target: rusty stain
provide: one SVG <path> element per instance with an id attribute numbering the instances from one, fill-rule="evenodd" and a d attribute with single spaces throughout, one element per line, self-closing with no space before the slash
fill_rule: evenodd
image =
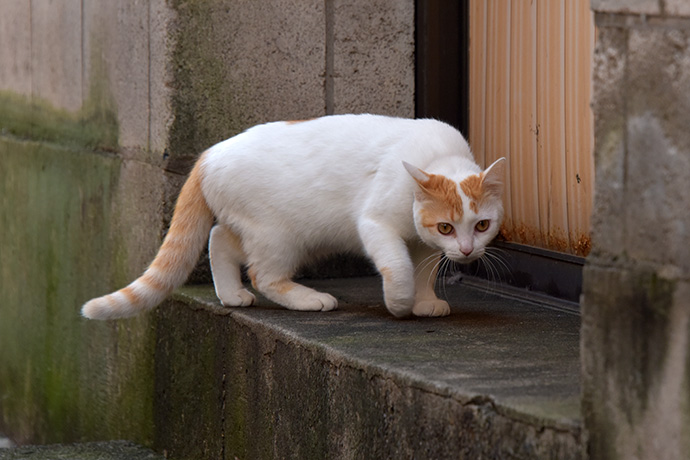
<path id="1" fill-rule="evenodd" d="M 499 232 L 499 237 L 502 241 L 541 247 L 555 251 L 574 254 L 585 258 L 591 251 L 591 239 L 588 234 L 570 235 L 570 238 L 566 232 L 561 229 L 555 229 L 544 234 L 540 229 L 521 224 L 515 225 L 509 222 L 504 222 Z"/>
<path id="2" fill-rule="evenodd" d="M 590 253 L 592 244 L 591 239 L 589 235 L 581 234 L 576 240 L 574 247 L 575 253 L 578 255 L 585 257 Z"/>

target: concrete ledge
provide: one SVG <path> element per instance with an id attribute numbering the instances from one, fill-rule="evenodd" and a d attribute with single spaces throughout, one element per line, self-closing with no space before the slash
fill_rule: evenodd
<path id="1" fill-rule="evenodd" d="M 186 287 L 158 310 L 155 381 L 155 448 L 173 458 L 543 458 L 580 459 L 579 354 L 579 317 L 569 312 L 496 296 L 467 286 L 445 286 L 445 293 L 454 306 L 452 316 L 442 319 L 395 320 L 384 310 L 378 278 L 309 281 L 313 287 L 333 293 L 341 302 L 340 310 L 329 313 L 290 312 L 261 299 L 257 307 L 227 310 L 219 306 L 210 287 Z"/>

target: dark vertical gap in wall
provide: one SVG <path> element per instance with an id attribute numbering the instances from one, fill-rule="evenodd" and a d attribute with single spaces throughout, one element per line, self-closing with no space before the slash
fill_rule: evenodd
<path id="1" fill-rule="evenodd" d="M 324 81 L 325 88 L 324 92 L 325 98 L 325 106 L 326 114 L 330 115 L 334 113 L 334 83 L 333 79 L 334 69 L 334 27 L 335 17 L 333 0 L 325 0 L 325 83 Z"/>
<path id="2" fill-rule="evenodd" d="M 444 0 L 417 0 L 415 6 L 415 37 L 416 49 L 415 116 L 419 118 L 435 118 L 449 123 L 457 128 L 467 137 L 469 125 L 469 19 L 469 0 L 448 1 Z"/>
<path id="3" fill-rule="evenodd" d="M 467 139 L 469 127 L 469 0 L 415 0 L 415 116 L 419 118 L 434 118 L 447 122 L 460 130 Z M 506 270 L 493 271 L 476 262 L 467 266 L 459 265 L 457 270 L 473 277 L 492 280 L 495 288 L 499 286 L 509 286 L 577 303 L 581 292 L 583 259 L 565 254 L 509 243 L 496 243 L 502 253 L 500 266 Z"/>
<path id="4" fill-rule="evenodd" d="M 152 58 L 152 16 L 151 14 L 152 2 L 149 2 L 147 10 L 147 26 L 148 30 L 147 37 L 147 79 L 148 107 L 147 105 L 148 118 L 147 123 L 148 123 L 147 136 L 147 149 L 150 153 L 152 149 L 152 74 L 151 76 L 152 68 L 151 62 Z"/>

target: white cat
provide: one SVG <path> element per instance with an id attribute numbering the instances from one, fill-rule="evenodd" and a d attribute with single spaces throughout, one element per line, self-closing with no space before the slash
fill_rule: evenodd
<path id="1" fill-rule="evenodd" d="M 156 306 L 189 276 L 209 235 L 211 266 L 217 296 L 225 306 L 250 306 L 256 297 L 242 285 L 240 270 L 245 265 L 254 288 L 273 301 L 293 310 L 326 311 L 337 308 L 337 299 L 294 282 L 290 279 L 302 264 L 329 254 L 347 252 L 368 255 L 382 276 L 385 305 L 394 316 L 445 316 L 451 311 L 447 302 L 436 297 L 434 288 L 437 266 L 442 253 L 452 261 L 467 263 L 484 255 L 486 245 L 498 234 L 503 215 L 502 200 L 505 158 L 499 159 L 484 171 L 475 163 L 467 143 L 457 130 L 439 121 L 427 119 L 412 120 L 364 114 L 328 116 L 307 121 L 270 123 L 256 126 L 203 152 L 181 191 L 169 231 L 154 261 L 141 277 L 120 291 L 86 302 L 81 313 L 91 319 L 108 319 L 132 316 Z"/>

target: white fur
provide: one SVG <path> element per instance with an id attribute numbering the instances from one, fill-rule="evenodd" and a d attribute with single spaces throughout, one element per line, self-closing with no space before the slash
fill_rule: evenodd
<path id="1" fill-rule="evenodd" d="M 441 250 L 454 260 L 465 262 L 481 256 L 485 246 L 497 233 L 503 210 L 499 199 L 476 215 L 468 208 L 469 200 L 463 195 L 465 218 L 452 224 L 458 229 L 456 240 L 419 226 L 418 210 L 422 204 L 414 200 L 418 185 L 405 170 L 404 161 L 430 174 L 442 174 L 457 182 L 482 170 L 474 163 L 468 144 L 459 132 L 450 126 L 435 120 L 412 120 L 370 115 L 337 115 L 296 123 L 277 122 L 258 126 L 212 147 L 203 158 L 202 193 L 219 223 L 212 232 L 210 245 L 213 275 L 217 293 L 225 306 L 250 305 L 255 299 L 239 282 L 239 266 L 246 263 L 253 273 L 256 287 L 269 298 L 289 308 L 301 310 L 330 310 L 338 305 L 334 298 L 288 281 L 299 266 L 318 256 L 339 252 L 366 254 L 383 274 L 385 303 L 395 317 L 413 314 L 437 316 L 450 313 L 447 303 L 436 298 L 433 289 L 436 265 L 428 259 Z M 474 227 L 480 219 L 492 219 L 492 230 L 476 236 Z M 238 235 L 242 248 L 232 248 L 231 238 L 224 235 Z M 474 250 L 469 257 L 463 256 L 459 248 L 463 245 Z"/>
<path id="2" fill-rule="evenodd" d="M 225 306 L 250 306 L 256 297 L 242 285 L 240 267 L 246 265 L 255 287 L 267 297 L 290 309 L 328 311 L 337 308 L 336 298 L 290 281 L 299 266 L 320 256 L 341 252 L 364 254 L 372 260 L 383 277 L 384 300 L 389 311 L 396 316 L 443 316 L 451 312 L 448 303 L 435 297 L 434 284 L 441 252 L 457 262 L 468 262 L 482 256 L 486 245 L 497 234 L 503 214 L 501 199 L 505 160 L 498 161 L 481 174 L 489 192 L 475 213 L 460 184 L 465 178 L 482 173 L 473 160 L 468 144 L 457 130 L 436 120 L 412 120 L 370 115 L 336 115 L 298 123 L 277 122 L 258 126 L 210 148 L 199 160 L 180 194 L 170 230 L 154 262 L 145 274 L 122 290 L 87 302 L 82 310 L 85 317 L 99 319 L 129 317 L 154 307 L 187 278 L 210 232 L 209 250 L 216 293 Z M 435 222 L 425 228 L 422 217 L 428 197 L 422 184 L 433 175 L 442 175 L 453 182 L 444 181 L 456 203 L 458 194 L 463 202 L 462 217 L 437 206 L 438 221 L 454 226 L 453 234 L 441 235 Z M 490 228 L 482 233 L 475 229 L 480 220 L 491 220 Z M 214 215 L 218 224 L 211 230 Z"/>

